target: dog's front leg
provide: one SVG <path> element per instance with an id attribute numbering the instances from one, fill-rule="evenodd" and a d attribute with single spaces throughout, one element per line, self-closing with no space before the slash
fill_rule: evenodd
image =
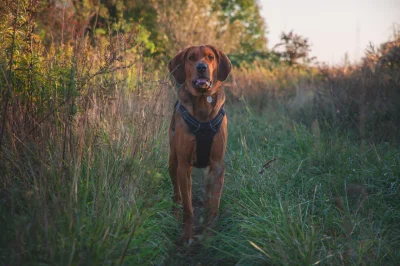
<path id="1" fill-rule="evenodd" d="M 223 162 L 211 162 L 210 165 L 206 188 L 206 198 L 205 205 L 208 216 L 207 226 L 211 226 L 213 222 L 217 216 L 219 211 L 220 201 L 223 186 L 224 182 L 224 178 L 225 168 Z"/>
<path id="2" fill-rule="evenodd" d="M 194 225 L 194 221 L 192 203 L 192 184 L 191 175 L 192 167 L 186 162 L 179 162 L 178 167 L 177 176 L 181 193 L 183 206 L 183 230 L 181 238 L 181 242 L 191 242 L 193 238 Z"/>
<path id="3" fill-rule="evenodd" d="M 172 212 L 176 219 L 178 219 L 179 215 L 179 211 L 180 209 L 178 205 L 181 205 L 182 200 L 181 199 L 181 193 L 179 185 L 180 185 L 177 179 L 177 173 L 178 163 L 176 155 L 175 150 L 171 148 L 170 150 L 169 157 L 169 172 L 170 176 L 173 186 L 174 190 L 174 194 L 172 198 L 174 203 L 174 205 L 172 209 Z"/>

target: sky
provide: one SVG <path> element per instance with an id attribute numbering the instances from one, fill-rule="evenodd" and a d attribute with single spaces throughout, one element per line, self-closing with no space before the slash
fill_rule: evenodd
<path id="1" fill-rule="evenodd" d="M 311 55 L 317 57 L 318 62 L 324 62 L 331 65 L 342 64 L 346 51 L 351 62 L 357 62 L 363 55 L 365 50 L 370 42 L 374 44 L 379 44 L 388 40 L 393 32 L 393 24 L 396 22 L 400 30 L 400 0 L 310 0 L 258 0 L 261 7 L 261 14 L 266 21 L 268 30 L 267 37 L 269 42 L 267 47 L 272 48 L 275 44 L 279 43 L 279 37 L 282 31 L 288 32 L 292 29 L 296 33 L 308 38 L 311 44 Z"/>

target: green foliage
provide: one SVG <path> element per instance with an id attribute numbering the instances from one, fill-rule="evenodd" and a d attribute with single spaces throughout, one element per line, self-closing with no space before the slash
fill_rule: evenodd
<path id="1" fill-rule="evenodd" d="M 178 49 L 182 49 L 189 45 L 210 43 L 217 45 L 226 52 L 233 52 L 237 54 L 266 53 L 267 41 L 265 36 L 266 28 L 265 23 L 260 14 L 258 5 L 255 0 L 246 1 L 184 0 L 164 1 L 160 0 L 144 1 L 99 1 L 80 0 L 72 1 L 73 5 L 57 4 L 53 1 L 44 2 L 40 7 L 39 13 L 43 15 L 38 17 L 38 30 L 42 32 L 44 44 L 73 42 L 77 32 L 88 32 L 90 37 L 94 33 L 97 37 L 125 33 L 129 34 L 140 33 L 144 56 L 148 58 L 155 58 L 162 67 L 168 58 Z"/>
<path id="2" fill-rule="evenodd" d="M 13 2 L 9 3 L 7 16 L 5 16 L 6 20 L 1 23 L 0 30 L 3 40 L 1 44 L 0 62 L 2 74 L 0 80 L 2 93 L 0 99 L 3 104 L 7 102 L 18 103 L 23 113 L 35 119 L 39 116 L 49 111 L 52 107 L 60 104 L 66 97 L 66 95 L 75 95 L 76 91 L 73 78 L 70 74 L 73 70 L 72 62 L 65 62 L 62 68 L 53 67 L 54 72 L 49 72 L 46 67 L 46 58 L 42 56 L 43 48 L 40 43 L 40 37 L 33 33 L 36 25 L 32 15 L 36 10 L 38 4 L 34 1 L 19 1 L 18 5 Z M 58 59 L 68 54 L 68 51 L 62 56 L 59 50 L 54 52 Z M 6 116 L 5 110 L 2 110 L 2 117 Z M 25 116 L 25 126 L 27 126 L 27 121 Z"/>
<path id="3" fill-rule="evenodd" d="M 246 66 L 250 65 L 257 61 L 260 62 L 264 61 L 269 63 L 272 67 L 276 67 L 280 65 L 280 57 L 277 53 L 273 52 L 253 52 L 251 53 L 244 53 L 232 54 L 228 54 L 228 56 L 231 61 L 232 65 L 236 67 L 240 67 L 245 64 L 246 64 Z"/>
<path id="4" fill-rule="evenodd" d="M 266 26 L 264 21 L 260 14 L 260 8 L 258 5 L 257 1 L 251 0 L 215 0 L 213 3 L 213 9 L 219 12 L 219 18 L 220 22 L 215 30 L 218 32 L 226 30 L 227 25 L 235 25 L 235 23 L 240 23 L 245 29 L 239 33 L 239 37 L 240 47 L 234 52 L 244 54 L 249 54 L 257 52 L 266 52 L 267 48 L 267 40 L 265 36 L 266 32 Z"/>

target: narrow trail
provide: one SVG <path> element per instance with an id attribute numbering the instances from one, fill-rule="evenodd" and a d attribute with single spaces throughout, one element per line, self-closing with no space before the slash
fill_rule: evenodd
<path id="1" fill-rule="evenodd" d="M 205 262 L 211 258 L 204 258 L 204 255 L 205 252 L 204 247 L 208 240 L 202 235 L 203 231 L 202 225 L 204 217 L 204 201 L 205 185 L 205 181 L 206 169 L 201 169 L 193 168 L 192 177 L 192 200 L 193 210 L 195 221 L 195 241 L 189 246 L 182 245 L 178 243 L 171 249 L 170 257 L 166 260 L 164 265 L 189 266 L 202 266 L 209 265 Z"/>

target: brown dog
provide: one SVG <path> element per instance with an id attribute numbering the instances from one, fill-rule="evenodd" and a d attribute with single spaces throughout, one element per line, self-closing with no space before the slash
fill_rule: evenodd
<path id="1" fill-rule="evenodd" d="M 209 166 L 209 170 L 206 188 L 205 205 L 207 216 L 207 226 L 211 225 L 218 213 L 225 172 L 224 159 L 227 141 L 227 120 L 223 107 L 225 100 L 225 95 L 220 83 L 227 78 L 231 70 L 231 62 L 224 53 L 212 46 L 206 45 L 204 46 L 192 46 L 180 52 L 169 62 L 168 68 L 178 84 L 182 84 L 179 89 L 178 94 L 179 99 L 176 103 L 169 130 L 170 153 L 169 158 L 169 172 L 174 188 L 174 194 L 173 199 L 176 204 L 183 204 L 183 230 L 181 241 L 190 243 L 193 237 L 194 221 L 192 203 L 192 184 L 191 175 L 192 167 L 203 168 Z M 178 217 L 178 209 L 174 207 L 174 215 Z"/>

